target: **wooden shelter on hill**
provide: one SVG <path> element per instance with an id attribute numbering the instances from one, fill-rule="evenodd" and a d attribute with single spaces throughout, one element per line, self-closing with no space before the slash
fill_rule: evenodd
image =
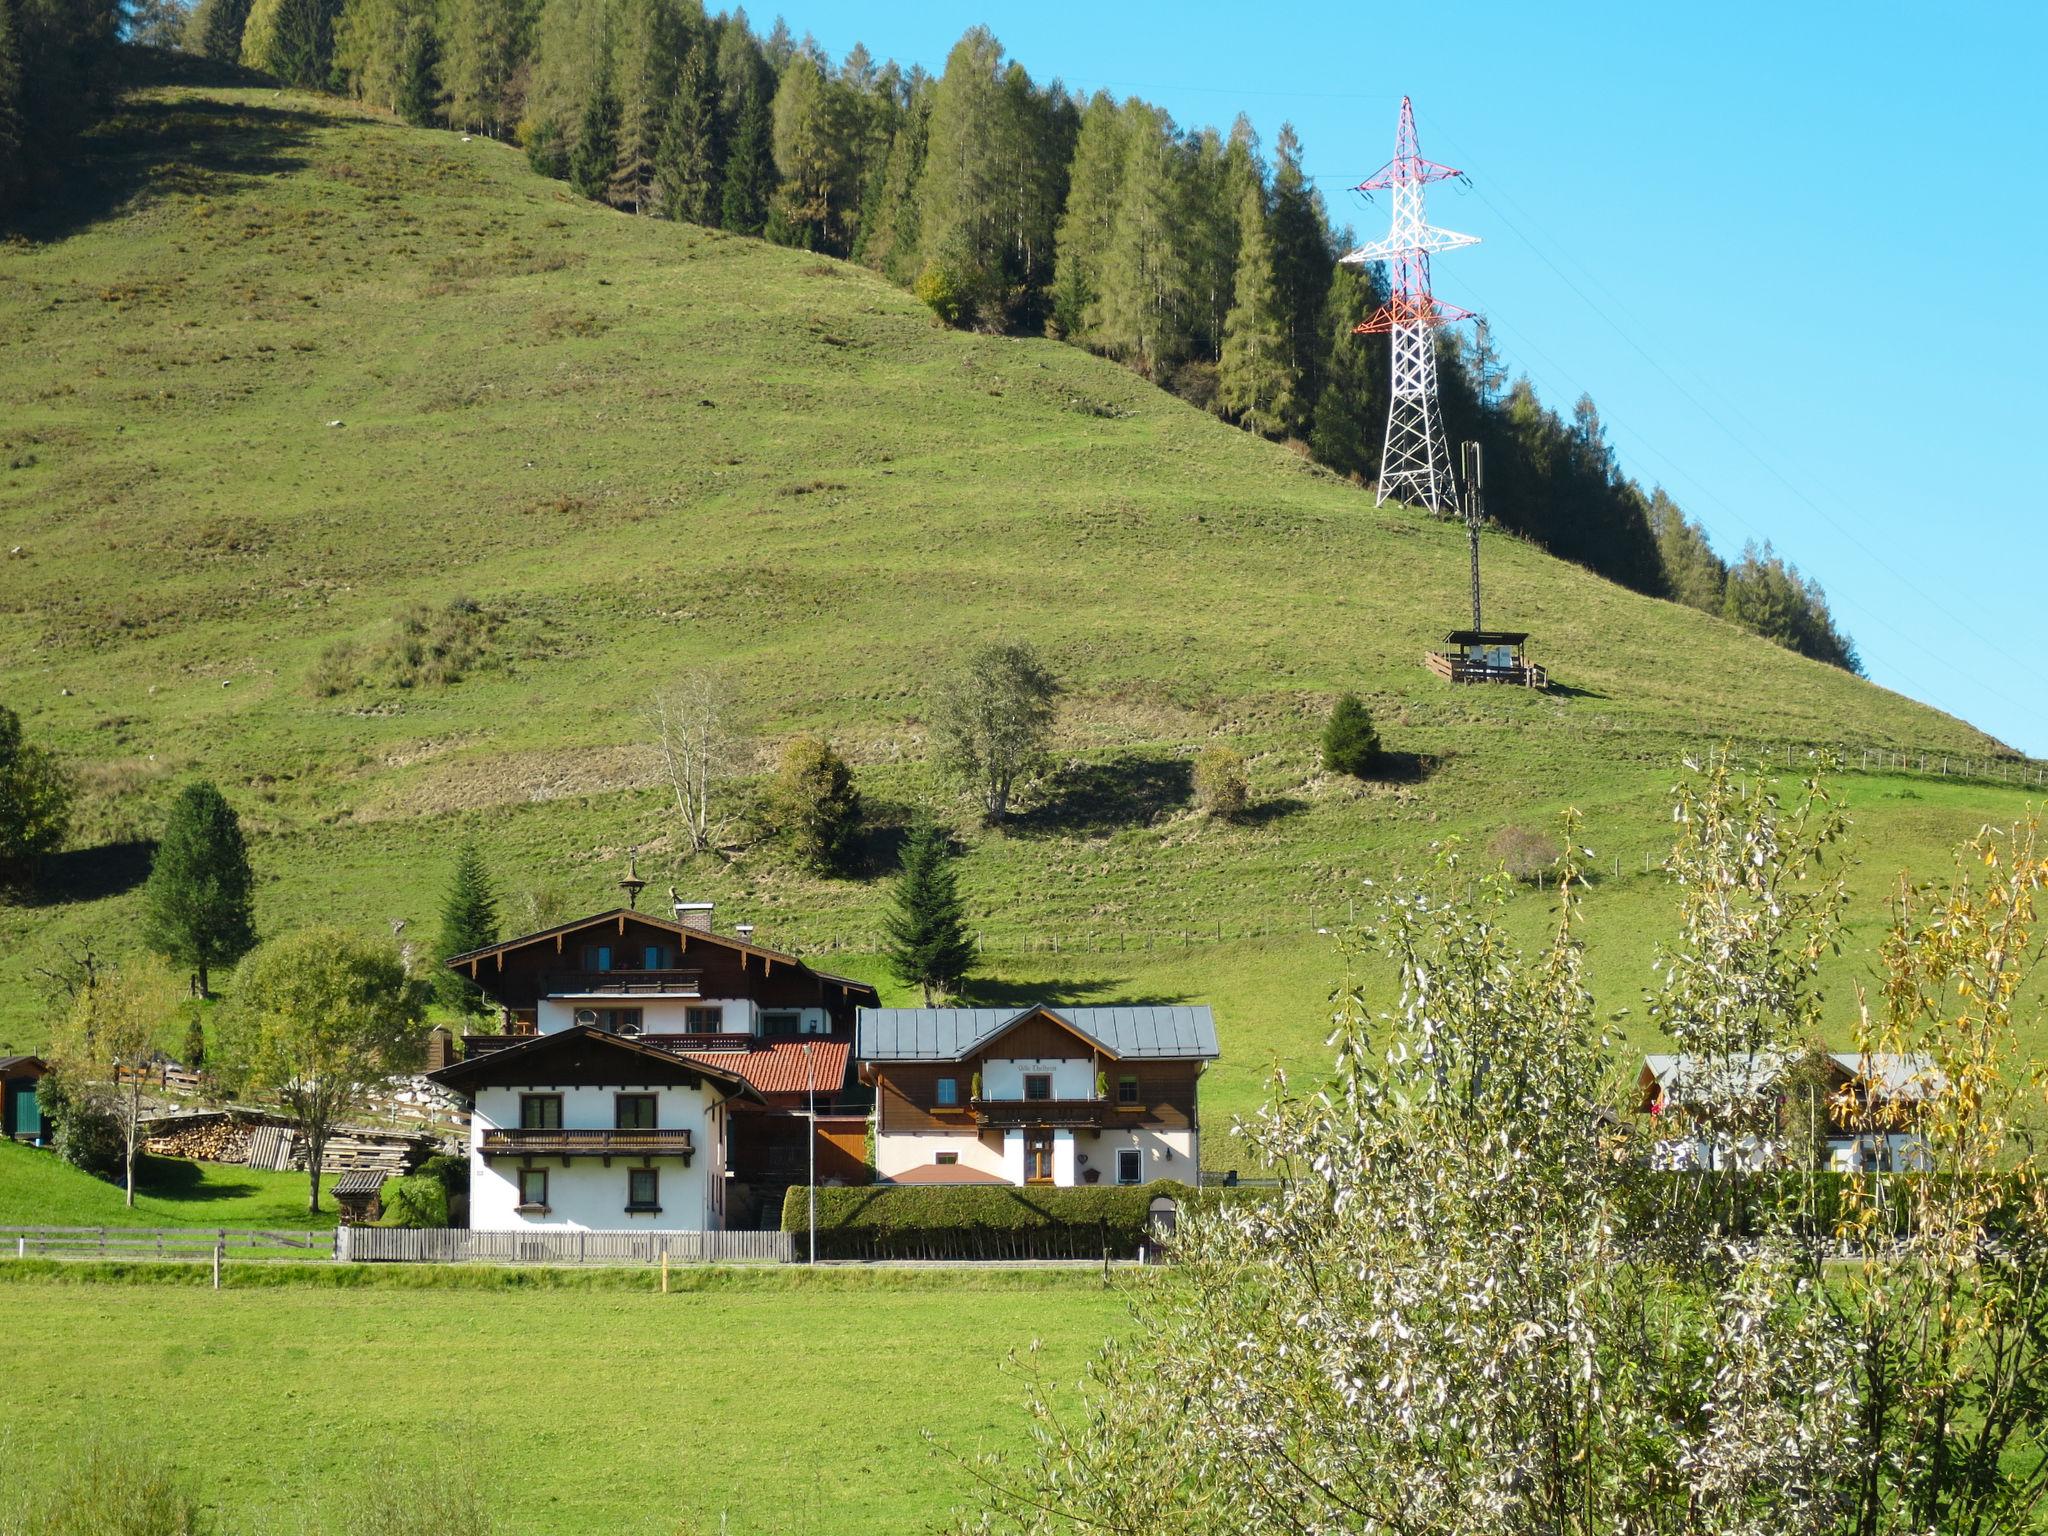
<path id="1" fill-rule="evenodd" d="M 1436 674 L 1455 683 L 1505 683 L 1537 689 L 1548 689 L 1547 669 L 1527 659 L 1526 644 L 1530 636 L 1525 632 L 1465 629 L 1448 632 L 1444 638 L 1445 650 L 1426 652 L 1424 662 Z"/>

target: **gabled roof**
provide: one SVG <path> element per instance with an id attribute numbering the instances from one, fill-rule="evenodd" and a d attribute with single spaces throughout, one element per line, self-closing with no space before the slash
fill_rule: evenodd
<path id="1" fill-rule="evenodd" d="M 800 1039 L 782 1039 L 740 1050 L 680 1050 L 673 1054 L 739 1075 L 762 1095 L 806 1095 L 813 1082 L 820 1096 L 836 1097 L 845 1085 L 851 1042 L 819 1038 L 807 1041 Z M 804 1048 L 808 1043 L 812 1052 L 807 1062 Z"/>
<path id="2" fill-rule="evenodd" d="M 1799 1058 L 1782 1052 L 1760 1052 L 1753 1056 L 1727 1056 L 1719 1058 L 1689 1054 L 1652 1053 L 1646 1056 L 1643 1071 L 1658 1083 L 1666 1094 L 1682 1102 L 1687 1093 L 1702 1090 L 1763 1092 L 1772 1087 Z M 1849 1083 L 1861 1082 L 1885 1097 L 1930 1098 L 1945 1089 L 1946 1080 L 1926 1054 L 1833 1052 L 1828 1056 Z"/>
<path id="3" fill-rule="evenodd" d="M 624 1086 L 705 1079 L 725 1091 L 725 1097 L 761 1097 L 742 1074 L 596 1028 L 578 1025 L 568 1029 L 524 1038 L 517 1043 L 482 1052 L 425 1075 L 431 1080 L 466 1094 L 491 1083 L 521 1085 L 595 1083 Z"/>
<path id="4" fill-rule="evenodd" d="M 851 992 L 877 996 L 876 988 L 870 983 L 818 970 L 797 956 L 757 945 L 734 936 L 634 909 L 616 908 L 451 956 L 443 963 L 453 970 L 477 960 L 602 925 L 618 925 L 621 919 L 683 936 L 687 944 L 706 942 L 808 971 Z"/>
<path id="5" fill-rule="evenodd" d="M 13 1055 L 0 1058 L 0 1074 L 7 1074 L 24 1067 L 33 1068 L 38 1074 L 47 1070 L 47 1065 L 42 1059 L 32 1055 Z"/>
<path id="6" fill-rule="evenodd" d="M 1111 1056 L 1122 1059 L 1213 1059 L 1220 1055 L 1212 1012 L 1207 1006 L 1064 1007 L 1041 1004 L 1023 1008 L 858 1009 L 855 1054 L 863 1061 L 956 1061 L 985 1048 L 999 1036 L 1028 1019 L 1043 1015 L 1062 1025 Z"/>

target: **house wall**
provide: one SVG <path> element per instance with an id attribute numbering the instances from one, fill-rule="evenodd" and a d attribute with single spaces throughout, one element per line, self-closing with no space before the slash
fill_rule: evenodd
<path id="1" fill-rule="evenodd" d="M 988 1057 L 979 1065 L 983 1080 L 982 1097 L 992 1100 L 1023 1100 L 1025 1075 L 1045 1073 L 1052 1075 L 1052 1098 L 1062 1100 L 1082 1100 L 1094 1097 L 1095 1069 L 1092 1059 L 1067 1059 L 1044 1057 Z M 967 1091 L 967 1083 L 962 1084 L 963 1100 Z"/>
<path id="2" fill-rule="evenodd" d="M 1135 1147 L 1142 1153 L 1141 1183 L 1166 1178 L 1194 1182 L 1199 1165 L 1198 1135 L 1191 1129 L 1164 1130 L 1113 1126 L 1097 1130 L 1054 1130 L 1054 1183 L 1063 1187 L 1083 1184 L 1088 1170 L 1099 1170 L 1098 1184 L 1109 1185 L 1116 1181 L 1116 1150 Z M 1024 1134 L 1021 1129 L 983 1135 L 937 1132 L 880 1134 L 876 1150 L 879 1177 L 890 1180 L 908 1170 L 933 1164 L 941 1151 L 957 1154 L 958 1163 L 1021 1185 L 1024 1181 Z"/>
<path id="3" fill-rule="evenodd" d="M 993 1138 L 972 1134 L 970 1126 L 968 1134 L 924 1133 L 901 1133 L 878 1136 L 876 1150 L 878 1176 L 890 1179 L 910 1169 L 933 1164 L 940 1152 L 956 1153 L 960 1165 L 1015 1182 L 1021 1182 L 1022 1166 L 1021 1141 L 1016 1151 L 1016 1170 L 1013 1175 L 1007 1167 L 1005 1146 Z"/>
<path id="4" fill-rule="evenodd" d="M 601 1230 L 649 1229 L 716 1230 L 723 1222 L 726 1113 L 718 1089 L 705 1086 L 594 1087 L 540 1084 L 529 1087 L 489 1086 L 478 1089 L 472 1114 L 470 1224 L 473 1230 L 506 1231 L 531 1228 Z M 525 1159 L 503 1155 L 486 1162 L 480 1150 L 485 1130 L 520 1126 L 520 1099 L 525 1092 L 559 1093 L 563 1101 L 562 1122 L 564 1129 L 612 1129 L 616 1121 L 615 1099 L 619 1093 L 651 1093 L 657 1096 L 656 1126 L 692 1130 L 693 1154 L 687 1167 L 679 1157 L 614 1156 L 608 1168 L 600 1156 L 532 1156 L 531 1165 L 549 1171 L 548 1212 L 542 1216 L 519 1213 L 516 1170 Z M 646 1164 L 661 1169 L 659 1214 L 627 1213 L 627 1168 Z"/>

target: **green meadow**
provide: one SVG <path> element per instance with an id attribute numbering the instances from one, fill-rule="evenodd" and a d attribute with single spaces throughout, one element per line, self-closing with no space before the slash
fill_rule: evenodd
<path id="1" fill-rule="evenodd" d="M 0 251 L 0 550 L 0 696 L 81 772 L 79 831 L 36 902 L 0 910 L 0 1050 L 33 1050 L 48 1037 L 47 971 L 78 945 L 128 952 L 149 845 L 168 794 L 195 774 L 218 780 L 251 829 L 265 932 L 320 917 L 426 938 L 460 836 L 478 835 L 508 902 L 550 891 L 571 911 L 609 906 L 629 846 L 658 897 L 670 885 L 829 967 L 884 980 L 874 953 L 895 831 L 923 804 L 956 818 L 968 843 L 962 878 L 986 951 L 979 1000 L 1148 998 L 1214 1004 L 1226 1055 L 1210 1082 L 1211 1125 L 1252 1105 L 1271 1066 L 1314 1069 L 1348 930 L 1381 885 L 1456 837 L 1478 858 L 1507 827 L 1546 828 L 1577 806 L 1598 877 L 1586 908 L 1602 1007 L 1633 1032 L 1671 895 L 1657 875 L 1680 756 L 1724 739 L 1784 766 L 1809 745 L 1981 757 L 2000 749 L 1966 724 L 1684 608 L 1628 592 L 1506 535 L 1484 538 L 1489 619 L 1528 631 L 1558 690 L 1454 689 L 1418 662 L 1466 603 L 1463 531 L 1394 506 L 1070 346 L 944 331 L 909 297 L 860 268 L 715 232 L 614 214 L 530 173 L 517 151 L 290 92 L 159 84 L 96 132 L 70 202 Z M 1065 679 L 1056 754 L 1004 834 L 976 829 L 967 800 L 930 772 L 922 713 L 935 676 L 991 635 L 1031 640 Z M 1854 771 L 1838 783 L 1854 818 L 1851 944 L 1826 975 L 1841 1044 L 1899 871 L 1938 873 L 1960 839 L 2025 812 L 2028 794 L 1983 783 Z M 642 714 L 656 690 L 702 667 L 730 680 L 753 742 L 723 854 L 684 855 Z M 841 879 L 801 873 L 759 829 L 751 801 L 782 740 L 825 733 L 855 762 L 872 821 L 861 870 Z M 1361 784 L 1321 770 L 1315 737 L 1337 692 L 1362 693 L 1393 756 L 1385 779 Z M 478 607 L 459 681 L 408 675 L 398 619 L 465 597 Z M 1219 741 L 1250 759 L 1256 807 L 1243 825 L 1214 824 L 1191 807 L 1191 757 Z M 1533 939 L 1548 925 L 1549 895 L 1518 895 L 1513 921 Z"/>
<path id="2" fill-rule="evenodd" d="M 60 1264 L 21 1274 L 0 1265 L 0 1311 L 34 1351 L 19 1353 L 0 1412 L 0 1455 L 18 1469 L 117 1427 L 120 1443 L 165 1459 L 230 1531 L 296 1532 L 305 1513 L 345 1507 L 355 1480 L 394 1463 L 473 1483 L 504 1528 L 570 1536 L 907 1532 L 936 1529 L 979 1497 L 964 1459 L 1022 1442 L 1028 1381 L 1013 1352 L 1054 1382 L 1076 1380 L 1088 1355 L 1129 1323 L 1127 1284 L 1106 1291 L 1098 1274 L 692 1272 L 667 1296 L 648 1272 L 615 1272 L 553 1284 L 495 1271 L 504 1284 L 390 1288 L 328 1269 L 313 1275 L 248 1274 L 286 1266 L 230 1266 L 227 1287 L 214 1293 L 197 1270 L 133 1284 L 76 1281 Z"/>

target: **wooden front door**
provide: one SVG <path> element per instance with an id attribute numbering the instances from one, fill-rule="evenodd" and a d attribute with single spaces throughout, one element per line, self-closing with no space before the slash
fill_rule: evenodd
<path id="1" fill-rule="evenodd" d="M 1025 1135 L 1025 1178 L 1027 1184 L 1049 1184 L 1053 1182 L 1053 1133 L 1049 1130 L 1026 1130 Z"/>
<path id="2" fill-rule="evenodd" d="M 25 1139 L 40 1139 L 42 1127 L 36 1081 L 16 1081 L 9 1085 L 4 1130 L 6 1134 Z"/>

